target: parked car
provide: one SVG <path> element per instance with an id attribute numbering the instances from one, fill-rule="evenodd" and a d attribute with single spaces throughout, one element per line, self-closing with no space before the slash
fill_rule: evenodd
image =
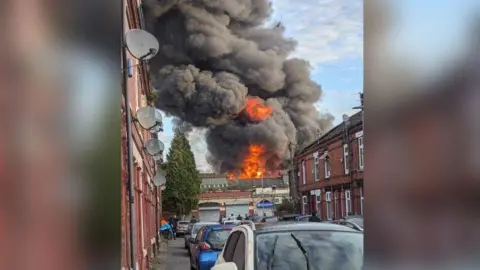
<path id="1" fill-rule="evenodd" d="M 356 224 L 347 220 L 342 219 L 342 220 L 327 221 L 330 223 L 332 223 L 348 227 L 354 229 L 358 231 L 363 232 L 363 228 Z"/>
<path id="2" fill-rule="evenodd" d="M 296 218 L 300 216 L 297 214 L 288 214 L 290 215 L 285 215 L 280 218 L 279 220 L 283 222 L 294 221 L 296 221 Z"/>
<path id="3" fill-rule="evenodd" d="M 263 223 L 253 227 L 242 225 L 233 229 L 229 236 L 227 241 L 212 270 L 243 270 L 294 269 L 326 270 L 343 269 L 361 270 L 363 266 L 363 233 L 344 226 L 328 223 Z"/>
<path id="4" fill-rule="evenodd" d="M 188 229 L 188 225 L 191 223 L 188 221 L 178 221 L 177 225 L 176 236 L 183 235 L 187 234 Z"/>
<path id="5" fill-rule="evenodd" d="M 279 218 L 275 216 L 272 216 L 268 217 L 263 217 L 261 220 L 261 222 L 278 222 L 279 220 Z"/>
<path id="6" fill-rule="evenodd" d="M 363 230 L 364 226 L 364 223 L 363 216 L 359 215 L 351 215 L 353 216 L 348 216 L 343 218 L 343 220 L 345 220 L 349 222 L 354 224 L 359 227 Z"/>
<path id="7" fill-rule="evenodd" d="M 294 220 L 301 222 L 309 222 L 309 220 L 311 216 L 312 215 L 302 215 L 304 216 L 299 216 Z"/>
<path id="8" fill-rule="evenodd" d="M 197 236 L 192 242 L 190 246 L 190 264 L 192 269 L 201 270 L 210 270 L 215 263 L 217 259 L 218 255 L 221 251 L 232 229 L 237 226 L 233 225 L 208 225 L 201 228 L 198 232 Z"/>
<path id="9" fill-rule="evenodd" d="M 189 251 L 190 241 L 191 239 L 195 239 L 197 233 L 201 227 L 208 225 L 215 225 L 220 223 L 206 222 L 196 222 L 198 223 L 193 223 L 188 234 L 185 235 L 184 239 L 185 249 L 188 249 Z"/>
<path id="10" fill-rule="evenodd" d="M 241 221 L 239 220 L 225 220 L 223 223 L 223 224 L 228 225 L 240 225 L 241 223 Z"/>

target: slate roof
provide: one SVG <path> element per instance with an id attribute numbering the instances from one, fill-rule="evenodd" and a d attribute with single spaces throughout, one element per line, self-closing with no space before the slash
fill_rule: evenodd
<path id="1" fill-rule="evenodd" d="M 298 155 L 307 152 L 315 147 L 315 146 L 323 144 L 323 143 L 332 139 L 338 136 L 344 132 L 345 123 L 342 122 L 342 123 L 334 127 L 324 134 L 323 134 L 316 140 L 305 147 L 301 150 L 296 153 L 296 155 Z M 350 117 L 350 126 L 349 124 L 350 129 L 360 126 L 362 123 L 362 111 L 359 111 Z"/>

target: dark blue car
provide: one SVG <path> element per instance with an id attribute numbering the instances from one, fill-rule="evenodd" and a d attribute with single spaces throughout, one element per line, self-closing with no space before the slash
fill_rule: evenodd
<path id="1" fill-rule="evenodd" d="M 221 252 L 226 241 L 227 240 L 231 230 L 236 226 L 234 225 L 208 225 L 201 228 L 198 232 L 196 237 L 193 241 L 190 246 L 190 263 L 192 268 L 198 270 L 210 270 L 214 265 L 216 261 L 218 256 Z"/>

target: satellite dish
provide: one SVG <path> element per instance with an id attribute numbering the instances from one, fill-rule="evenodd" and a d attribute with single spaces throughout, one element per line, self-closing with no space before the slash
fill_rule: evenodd
<path id="1" fill-rule="evenodd" d="M 126 32 L 125 36 L 125 40 L 126 46 L 131 55 L 137 59 L 142 60 L 148 60 L 154 57 L 157 53 L 159 49 L 159 44 L 157 39 L 150 33 L 140 29 L 131 29 Z"/>
<path id="2" fill-rule="evenodd" d="M 166 182 L 166 172 L 163 170 L 159 170 L 155 175 L 153 178 L 153 181 L 154 185 L 158 187 L 164 185 Z"/>
<path id="3" fill-rule="evenodd" d="M 151 138 L 145 142 L 145 149 L 149 155 L 154 156 L 156 156 L 162 153 L 165 147 L 164 145 L 159 139 L 155 138 Z"/>
<path id="4" fill-rule="evenodd" d="M 348 122 L 349 120 L 349 116 L 347 114 L 343 114 L 342 119 L 343 117 L 343 122 Z"/>

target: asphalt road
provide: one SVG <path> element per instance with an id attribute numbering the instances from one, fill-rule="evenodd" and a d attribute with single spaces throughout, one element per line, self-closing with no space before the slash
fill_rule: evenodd
<path id="1" fill-rule="evenodd" d="M 177 237 L 177 239 L 175 240 L 171 240 L 168 245 L 167 258 L 167 269 L 189 270 L 190 268 L 190 262 L 188 253 L 187 249 L 184 248 L 184 241 L 183 237 Z"/>

